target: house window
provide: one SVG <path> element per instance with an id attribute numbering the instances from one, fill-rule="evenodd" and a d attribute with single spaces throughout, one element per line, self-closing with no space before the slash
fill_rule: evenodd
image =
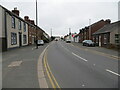
<path id="1" fill-rule="evenodd" d="M 26 32 L 26 23 L 24 21 L 24 32 Z"/>
<path id="2" fill-rule="evenodd" d="M 27 39 L 26 35 L 23 35 L 23 44 L 26 44 L 27 43 Z"/>
<path id="3" fill-rule="evenodd" d="M 11 35 L 11 45 L 16 45 L 17 43 L 17 34 L 12 32 Z"/>
<path id="4" fill-rule="evenodd" d="M 12 28 L 15 28 L 15 17 L 13 17 L 11 18 Z"/>
<path id="5" fill-rule="evenodd" d="M 21 30 L 22 25 L 20 20 L 19 19 L 18 25 L 18 29 Z"/>
<path id="6" fill-rule="evenodd" d="M 107 34 L 104 34 L 104 44 L 107 44 Z"/>
<path id="7" fill-rule="evenodd" d="M 120 34 L 115 34 L 115 43 L 118 44 L 120 43 L 120 40 L 119 42 L 120 38 Z"/>

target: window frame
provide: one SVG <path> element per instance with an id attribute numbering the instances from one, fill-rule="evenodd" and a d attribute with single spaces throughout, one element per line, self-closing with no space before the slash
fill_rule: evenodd
<path id="1" fill-rule="evenodd" d="M 11 18 L 11 22 L 12 28 L 16 29 L 14 28 L 16 28 L 15 22 L 16 23 L 15 21 L 15 17 L 13 15 Z"/>
<path id="2" fill-rule="evenodd" d="M 11 32 L 11 45 L 16 45 L 17 43 L 17 33 Z"/>

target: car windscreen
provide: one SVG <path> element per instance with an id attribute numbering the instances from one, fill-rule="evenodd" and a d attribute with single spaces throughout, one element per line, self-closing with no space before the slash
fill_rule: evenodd
<path id="1" fill-rule="evenodd" d="M 86 41 L 89 43 L 92 43 L 92 41 L 90 40 Z"/>

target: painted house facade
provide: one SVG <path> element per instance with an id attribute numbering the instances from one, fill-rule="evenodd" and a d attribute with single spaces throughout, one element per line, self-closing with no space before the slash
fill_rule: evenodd
<path id="1" fill-rule="evenodd" d="M 15 9 L 14 7 L 14 11 L 13 9 L 12 12 L 1 6 L 0 7 L 0 11 L 2 15 L 2 17 L 0 17 L 1 20 L 2 18 L 2 21 L 0 25 L 2 28 L 3 29 L 1 29 L 3 33 L 2 34 L 2 38 L 3 36 L 2 41 L 2 47 L 3 51 L 6 51 L 7 49 L 16 48 L 14 47 L 19 47 L 23 46 L 28 45 L 28 26 L 27 22 L 26 22 L 21 18 L 19 16 L 19 12 L 16 7 Z"/>
<path id="2" fill-rule="evenodd" d="M 120 21 L 119 21 L 106 25 L 102 28 L 97 31 L 98 32 L 93 33 L 93 37 L 96 39 L 94 40 L 97 45 L 100 46 L 104 47 L 113 48 L 120 46 L 120 32 L 119 34 L 120 30 L 119 32 L 120 28 Z"/>
<path id="3" fill-rule="evenodd" d="M 77 42 L 78 44 L 79 40 L 79 34 L 76 34 L 74 37 L 74 42 Z"/>
<path id="4" fill-rule="evenodd" d="M 10 11 L 4 7 L 0 5 L 0 21 L 1 19 L 0 26 L 0 51 L 8 51 L 6 50 L 11 49 L 13 48 L 25 46 L 33 44 L 35 44 L 36 39 L 37 40 L 41 40 L 41 39 L 45 41 L 45 42 L 49 42 L 49 35 L 43 30 L 38 26 L 35 25 L 34 20 L 30 20 L 28 16 L 25 16 L 23 20 L 20 16 L 19 18 L 19 12 L 20 14 L 19 10 L 16 9 L 18 8 L 14 8 L 14 10 Z"/>

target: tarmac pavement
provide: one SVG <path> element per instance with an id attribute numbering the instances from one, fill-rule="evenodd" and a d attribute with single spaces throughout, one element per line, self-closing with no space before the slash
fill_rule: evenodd
<path id="1" fill-rule="evenodd" d="M 37 67 L 38 59 L 41 53 L 48 44 L 43 45 L 45 46 L 39 46 L 38 50 L 34 45 L 30 46 L 26 46 L 24 47 L 18 48 L 11 50 L 2 53 L 2 88 L 40 88 L 38 81 Z"/>

